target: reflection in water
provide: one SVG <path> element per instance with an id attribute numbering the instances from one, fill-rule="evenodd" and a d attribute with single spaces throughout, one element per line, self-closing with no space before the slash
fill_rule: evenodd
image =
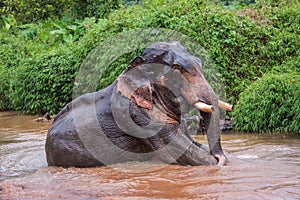
<path id="1" fill-rule="evenodd" d="M 171 165 L 156 171 L 148 170 L 159 168 L 157 164 L 133 162 L 118 164 L 111 167 L 89 168 L 74 168 L 46 167 L 44 148 L 46 133 L 49 123 L 37 123 L 32 120 L 36 117 L 28 116 L 16 116 L 12 113 L 0 113 L 0 178 L 5 180 L 9 177 L 24 176 L 7 180 L 0 182 L 0 199 L 100 199 L 211 199 L 300 199 L 300 140 L 296 138 L 278 136 L 238 135 L 222 135 L 222 143 L 230 161 L 229 165 L 221 167 L 213 166 L 199 166 L 195 167 Z M 203 136 L 196 136 L 201 143 L 206 140 Z M 27 173 L 37 171 L 31 175 Z"/>

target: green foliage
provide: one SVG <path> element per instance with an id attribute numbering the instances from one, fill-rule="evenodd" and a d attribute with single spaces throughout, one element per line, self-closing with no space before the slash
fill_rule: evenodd
<path id="1" fill-rule="evenodd" d="M 216 3 L 220 4 L 229 9 L 236 10 L 236 9 L 240 9 L 250 4 L 255 3 L 255 0 L 215 0 Z"/>
<path id="2" fill-rule="evenodd" d="M 86 7 L 82 9 L 86 10 L 86 16 L 89 17 L 103 18 L 105 16 L 113 10 L 119 8 L 121 1 L 119 0 L 85 0 L 85 3 L 82 5 L 86 5 Z"/>
<path id="3" fill-rule="evenodd" d="M 0 23 L 0 29 L 9 30 L 13 27 L 16 27 L 17 26 L 17 22 L 14 16 L 13 15 L 3 16 L 5 15 L 1 16 Z"/>
<path id="4" fill-rule="evenodd" d="M 251 20 L 264 25 L 270 25 L 275 28 L 289 32 L 299 34 L 300 30 L 300 17 L 299 13 L 300 5 L 300 1 L 296 1 L 290 0 L 289 1 L 283 0 L 267 0 L 269 1 L 262 0 L 258 0 L 257 3 L 238 11 L 239 14 L 245 16 Z"/>
<path id="5" fill-rule="evenodd" d="M 278 7 L 280 8 L 286 6 L 290 6 L 294 4 L 299 4 L 299 1 L 297 0 L 256 0 L 256 6 L 258 7 L 262 7 L 267 8 L 271 7 L 275 8 Z"/>
<path id="6" fill-rule="evenodd" d="M 0 87 L 0 111 L 2 110 L 6 110 L 10 109 L 9 101 L 8 97 L 9 91 L 8 93 L 9 87 L 9 78 L 7 70 L 2 66 L 0 64 L 0 78 L 1 82 Z"/>
<path id="7" fill-rule="evenodd" d="M 83 22 L 78 20 L 74 21 L 70 20 L 71 19 L 55 20 L 55 21 L 50 23 L 50 22 L 45 24 L 45 27 L 49 28 L 53 28 L 52 29 L 49 33 L 55 36 L 56 42 L 58 41 L 56 40 L 62 41 L 62 42 L 71 44 L 72 43 L 78 41 L 79 38 L 83 36 L 87 28 L 88 28 L 95 23 L 95 18 L 86 18 Z M 43 37 L 48 37 L 45 35 L 43 35 Z"/>
<path id="8" fill-rule="evenodd" d="M 49 18 L 59 18 L 63 16 L 72 16 L 73 1 L 69 0 L 45 0 L 41 1 L 27 0 L 2 0 L 2 6 L 0 9 L 0 13 L 5 16 L 14 16 L 18 22 L 23 23 L 30 23 L 48 19 Z"/>
<path id="9" fill-rule="evenodd" d="M 234 111 L 235 116 L 234 121 L 235 129 L 240 131 L 263 132 L 298 132 L 300 129 L 300 98 L 299 100 L 300 92 L 300 77 L 299 73 L 285 73 L 279 74 L 266 74 L 260 79 L 249 86 L 245 91 L 240 94 L 240 99 Z"/>
<path id="10" fill-rule="evenodd" d="M 97 41 L 99 35 L 109 33 L 115 33 L 136 28 L 155 27 L 166 28 L 178 31 L 192 38 L 203 46 L 210 54 L 218 68 L 225 86 L 227 95 L 229 96 L 231 102 L 234 103 L 238 100 L 238 95 L 244 88 L 263 74 L 271 70 L 273 66 L 280 66 L 281 64 L 298 56 L 300 47 L 299 36 L 293 32 L 282 30 L 277 27 L 262 25 L 256 21 L 248 19 L 248 17 L 241 15 L 235 11 L 230 11 L 221 7 L 209 4 L 203 1 L 160 1 L 145 1 L 141 4 L 122 8 L 111 14 L 106 22 L 106 26 L 99 22 L 87 36 L 91 40 Z M 125 63 L 119 63 L 120 66 Z"/>
<path id="11" fill-rule="evenodd" d="M 276 66 L 275 65 L 272 69 L 272 72 L 277 73 L 275 72 L 286 73 L 292 73 L 296 72 L 300 73 L 300 56 L 299 56 L 297 57 L 296 57 L 290 60 L 286 61 L 284 61 L 282 65 Z"/>
<path id="12" fill-rule="evenodd" d="M 299 20 L 299 1 L 260 1 L 241 8 L 236 6 L 232 11 L 212 2 L 194 0 L 190 1 L 184 0 L 145 0 L 135 4 L 134 3 L 123 5 L 118 1 L 105 1 L 79 0 L 70 2 L 66 0 L 54 1 L 48 0 L 36 3 L 32 1 L 25 5 L 25 1 L 5 0 L 6 6 L 0 8 L 3 15 L 7 18 L 12 17 L 7 26 L 2 17 L 1 25 L 4 30 L 0 32 L 0 76 L 1 80 L 0 93 L 0 109 L 14 109 L 25 112 L 38 113 L 49 111 L 56 114 L 72 97 L 72 90 L 77 71 L 88 53 L 100 43 L 117 34 L 128 30 L 150 28 L 148 27 L 164 28 L 184 34 L 203 46 L 214 62 L 205 62 L 205 69 L 209 69 L 211 64 L 215 64 L 218 70 L 216 74 L 220 76 L 225 86 L 227 97 L 231 103 L 236 103 L 239 98 L 239 94 L 253 82 L 260 78 L 265 72 L 299 72 L 300 65 Z M 95 89 L 100 89 L 110 84 L 126 66 L 133 57 L 140 54 L 145 47 L 136 41 L 132 40 L 136 47 L 112 61 L 106 60 L 99 72 L 99 78 L 93 83 L 88 83 Z M 191 48 L 188 44 L 184 44 L 192 53 L 204 60 L 205 58 Z M 81 19 L 85 16 L 92 16 L 82 21 L 73 19 L 74 15 Z M 117 46 L 118 41 L 109 47 Z M 71 16 L 71 18 L 60 18 L 63 16 Z M 155 38 L 159 41 L 168 39 Z M 152 41 L 150 37 L 145 43 Z M 41 23 L 31 24 L 41 20 Z M 18 14 L 15 8 L 19 8 Z M 34 10 L 33 5 L 38 7 Z"/>
<path id="13" fill-rule="evenodd" d="M 0 5 L 0 12 L 3 16 L 2 23 L 5 22 L 5 27 L 11 23 L 7 23 L 7 19 L 15 18 L 17 22 L 21 24 L 32 23 L 43 21 L 51 19 L 61 19 L 62 17 L 66 17 L 74 19 L 76 18 L 82 19 L 88 17 L 102 18 L 104 17 L 113 10 L 119 8 L 122 3 L 122 0 L 74 0 L 76 1 L 68 0 L 45 0 L 41 1 L 27 0 L 3 0 Z"/>
<path id="14" fill-rule="evenodd" d="M 34 59 L 28 59 L 24 65 L 17 68 L 17 70 L 12 75 L 13 82 L 11 83 L 9 96 L 11 105 L 15 110 L 30 113 L 41 113 L 49 112 L 53 114 L 63 107 L 65 103 L 71 100 L 71 95 L 75 73 L 79 67 L 77 61 L 76 63 L 77 58 L 70 48 L 64 47 L 63 49 L 59 49 L 47 54 L 40 54 L 35 56 Z"/>
<path id="15" fill-rule="evenodd" d="M 281 8 L 282 9 L 275 9 L 275 8 L 269 11 L 269 12 L 273 12 L 270 14 L 272 17 L 272 25 L 277 28 L 281 30 L 284 30 L 293 33 L 300 34 L 300 17 L 299 13 L 300 7 L 300 1 L 295 1 L 291 4 L 295 4 L 293 6 L 289 5 Z"/>
<path id="16" fill-rule="evenodd" d="M 1 81 L 0 94 L 0 110 L 12 109 L 23 112 L 30 113 L 41 113 L 49 112 L 52 114 L 57 113 L 71 98 L 72 90 L 76 73 L 84 56 L 85 50 L 78 45 L 79 38 L 94 24 L 95 19 L 89 18 L 81 22 L 77 21 L 73 22 L 66 19 L 62 21 L 58 20 L 37 25 L 29 24 L 20 26 L 20 30 L 12 30 L 8 32 L 0 32 L 0 42 L 1 46 L 0 53 L 0 77 Z"/>

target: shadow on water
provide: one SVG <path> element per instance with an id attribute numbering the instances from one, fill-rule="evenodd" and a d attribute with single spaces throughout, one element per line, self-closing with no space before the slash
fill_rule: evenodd
<path id="1" fill-rule="evenodd" d="M 0 113 L 0 180 L 0 199 L 106 199 L 252 199 L 300 199 L 300 139 L 286 136 L 227 134 L 222 136 L 222 143 L 230 162 L 227 166 L 220 167 L 216 166 L 198 166 L 194 167 L 170 165 L 155 171 L 149 169 L 159 168 L 158 164 L 132 162 L 115 165 L 111 167 L 89 168 L 74 168 L 46 167 L 44 148 L 46 133 L 50 123 L 34 123 L 35 116 L 19 116 L 9 112 Z M 196 140 L 203 142 L 207 140 L 202 136 L 196 136 Z"/>

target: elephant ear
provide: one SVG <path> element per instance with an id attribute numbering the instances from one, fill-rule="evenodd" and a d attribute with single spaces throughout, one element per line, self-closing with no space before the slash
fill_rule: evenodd
<path id="1" fill-rule="evenodd" d="M 153 104 L 152 89 L 150 82 L 141 87 L 137 88 L 132 94 L 130 99 L 138 105 L 138 106 L 149 109 L 152 109 Z"/>
<path id="2" fill-rule="evenodd" d="M 130 63 L 127 69 L 123 71 L 123 72 L 117 79 L 117 81 L 116 92 L 120 92 L 122 96 L 123 96 L 129 99 L 133 102 L 134 102 L 139 106 L 148 109 L 152 109 L 153 104 L 153 100 L 152 93 L 153 89 L 151 85 L 150 81 L 139 69 L 134 69 L 137 65 L 138 66 L 142 64 L 144 60 L 142 57 L 135 57 Z M 133 72 L 131 71 L 133 68 L 134 70 Z"/>

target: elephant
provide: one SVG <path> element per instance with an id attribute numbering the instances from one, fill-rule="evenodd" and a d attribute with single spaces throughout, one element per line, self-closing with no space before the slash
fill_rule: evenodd
<path id="1" fill-rule="evenodd" d="M 223 165 L 227 163 L 227 158 L 222 149 L 220 139 L 221 131 L 219 125 L 219 107 L 223 108 L 226 103 L 219 100 L 211 87 L 205 79 L 200 59 L 192 55 L 177 41 L 155 43 L 145 49 L 142 55 L 131 60 L 128 66 L 111 85 L 101 90 L 83 95 L 78 97 L 66 105 L 57 115 L 48 131 L 45 146 L 48 166 L 77 167 L 93 167 L 113 164 L 130 161 L 147 161 L 156 160 L 164 163 L 195 166 L 200 165 Z M 196 106 L 204 120 L 208 142 L 208 146 L 196 142 L 186 131 L 181 117 Z"/>

